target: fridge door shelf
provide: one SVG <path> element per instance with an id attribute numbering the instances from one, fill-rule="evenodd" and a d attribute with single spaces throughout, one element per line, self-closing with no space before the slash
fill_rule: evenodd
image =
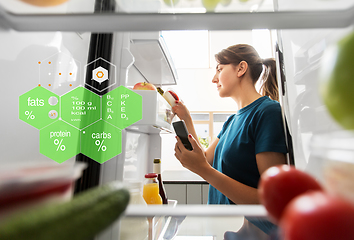
<path id="1" fill-rule="evenodd" d="M 131 35 L 130 46 L 130 50 L 135 59 L 134 64 L 136 68 L 143 76 L 149 82 L 156 85 L 173 85 L 177 84 L 178 76 L 172 58 L 170 54 L 163 38 L 157 30 L 156 32 L 132 32 Z"/>
<path id="2" fill-rule="evenodd" d="M 171 124 L 174 121 L 175 115 L 172 111 L 171 107 L 168 103 L 157 91 L 149 90 L 132 90 L 136 93 L 142 96 L 142 119 L 134 124 L 126 128 L 129 131 L 134 131 L 144 133 L 158 133 L 162 131 L 172 133 L 173 131 Z"/>
<path id="3" fill-rule="evenodd" d="M 177 232 L 176 225 L 171 224 L 171 221 L 173 221 L 173 217 L 171 216 L 158 216 L 150 218 L 153 224 L 153 228 L 151 229 L 154 233 L 154 238 L 152 239 L 165 239 L 164 235 L 169 231 L 176 232 Z M 170 200 L 169 198 L 168 203 L 168 205 L 162 207 L 172 208 L 176 207 L 177 203 L 177 200 Z M 173 230 L 170 229 L 173 228 Z"/>

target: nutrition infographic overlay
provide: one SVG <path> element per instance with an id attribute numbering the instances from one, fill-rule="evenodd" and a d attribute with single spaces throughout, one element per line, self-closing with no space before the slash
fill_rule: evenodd
<path id="1" fill-rule="evenodd" d="M 82 86 L 78 86 L 70 91 L 59 96 L 39 83 L 38 86 L 23 94 L 19 98 L 19 119 L 38 129 L 40 137 L 40 153 L 59 163 L 61 163 L 80 153 L 85 155 L 100 163 L 104 163 L 122 152 L 122 129 L 127 127 L 142 119 L 142 96 L 123 86 L 120 86 L 105 94 L 100 96 Z M 108 70 L 103 71 L 103 67 L 99 66 L 101 75 L 108 74 Z M 98 70 L 95 68 L 92 74 Z"/>

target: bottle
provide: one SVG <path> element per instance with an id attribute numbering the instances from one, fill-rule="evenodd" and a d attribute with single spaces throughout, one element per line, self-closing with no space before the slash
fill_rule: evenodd
<path id="1" fill-rule="evenodd" d="M 164 89 L 163 91 L 161 87 L 157 87 L 157 91 L 163 96 L 164 93 Z"/>
<path id="2" fill-rule="evenodd" d="M 157 174 L 157 178 L 159 182 L 159 193 L 162 199 L 163 203 L 164 204 L 168 204 L 168 200 L 167 196 L 163 183 L 161 173 L 161 160 L 159 158 L 155 158 L 154 161 L 153 169 L 155 174 Z"/>
<path id="3" fill-rule="evenodd" d="M 180 101 L 180 99 L 178 95 L 175 90 L 174 90 L 170 88 L 165 91 L 164 92 L 162 96 L 166 99 L 165 100 L 172 106 L 170 107 L 174 107 L 176 105 L 175 101 Z"/>
<path id="4" fill-rule="evenodd" d="M 120 222 L 120 240 L 132 240 L 130 239 L 139 240 L 148 240 L 149 230 L 149 223 L 147 217 L 129 217 L 123 216 Z M 148 206 L 142 196 L 142 182 L 130 182 L 126 185 L 128 185 L 130 194 L 130 198 L 129 205 L 137 205 Z"/>
<path id="5" fill-rule="evenodd" d="M 159 194 L 159 184 L 156 173 L 150 173 L 145 175 L 145 181 L 143 189 L 143 197 L 146 203 L 149 204 L 162 204 L 162 199 L 160 195 Z"/>

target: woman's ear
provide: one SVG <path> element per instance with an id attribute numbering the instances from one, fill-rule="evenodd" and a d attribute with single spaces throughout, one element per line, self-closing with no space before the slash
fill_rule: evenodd
<path id="1" fill-rule="evenodd" d="M 239 77 L 243 77 L 241 76 L 245 75 L 246 72 L 248 68 L 248 65 L 246 61 L 241 61 L 238 66 L 237 71 L 237 76 Z"/>

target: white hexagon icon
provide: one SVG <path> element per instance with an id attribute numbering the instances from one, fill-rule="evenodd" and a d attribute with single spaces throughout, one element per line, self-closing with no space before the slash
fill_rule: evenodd
<path id="1" fill-rule="evenodd" d="M 85 72 L 89 74 L 86 76 L 85 85 L 89 87 L 89 89 L 94 90 L 98 92 L 101 92 L 116 84 L 116 66 L 108 61 L 100 57 L 85 65 Z"/>
<path id="2" fill-rule="evenodd" d="M 103 82 L 107 80 L 108 80 L 108 70 L 102 67 L 98 67 L 96 68 L 92 71 L 92 75 L 93 79 L 94 80 L 101 84 Z"/>

